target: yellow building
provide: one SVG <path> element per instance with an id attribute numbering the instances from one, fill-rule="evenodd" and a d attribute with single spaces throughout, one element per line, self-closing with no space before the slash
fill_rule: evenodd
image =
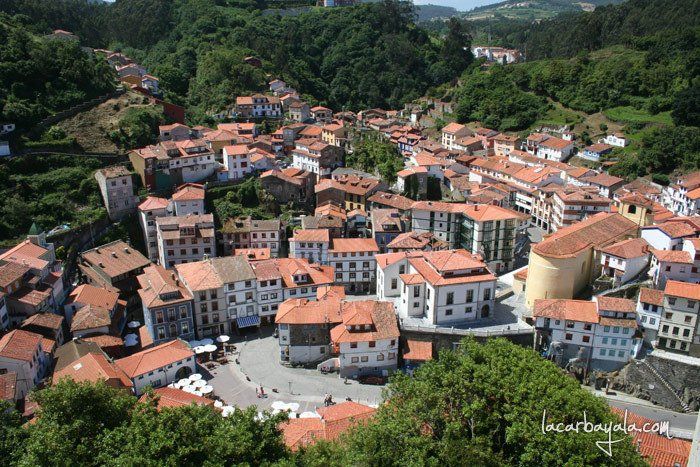
<path id="1" fill-rule="evenodd" d="M 637 193 L 631 193 L 619 199 L 618 204 L 618 212 L 625 217 L 641 227 L 653 224 L 653 202 L 649 199 Z"/>
<path id="2" fill-rule="evenodd" d="M 535 300 L 545 298 L 553 298 L 572 299 L 582 292 L 600 273 L 600 259 L 595 251 L 618 241 L 637 236 L 638 230 L 637 224 L 617 213 L 602 212 L 573 225 L 563 228 L 532 247 L 530 254 L 525 286 L 526 304 L 529 308 L 533 308 Z"/>
<path id="3" fill-rule="evenodd" d="M 347 145 L 348 137 L 348 132 L 347 128 L 342 125 L 338 124 L 326 124 L 322 129 L 321 138 L 323 142 L 330 145 L 340 147 L 344 147 Z"/>

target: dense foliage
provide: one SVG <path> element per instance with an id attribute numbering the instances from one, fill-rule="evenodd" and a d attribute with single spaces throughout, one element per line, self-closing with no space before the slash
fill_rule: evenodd
<path id="1" fill-rule="evenodd" d="M 375 133 L 365 134 L 361 140 L 355 142 L 355 148 L 354 152 L 346 157 L 346 166 L 370 173 L 380 175 L 382 179 L 390 184 L 394 183 L 397 179 L 397 172 L 404 168 L 403 158 L 398 152 L 395 145 L 390 143 Z"/>
<path id="2" fill-rule="evenodd" d="M 233 186 L 227 186 L 208 189 L 206 195 L 207 211 L 215 213 L 216 220 L 219 224 L 223 224 L 230 218 L 250 216 L 257 219 L 270 219 L 274 218 L 276 214 L 272 205 L 277 203 L 270 199 L 269 195 L 265 193 L 261 186 L 258 178 L 253 177 L 245 180 L 241 183 Z"/>
<path id="3" fill-rule="evenodd" d="M 158 134 L 158 127 L 166 122 L 162 112 L 162 108 L 158 106 L 151 106 L 149 107 L 141 107 L 129 108 L 121 118 L 118 123 L 117 129 L 110 133 L 110 138 L 119 147 L 125 149 L 132 149 L 142 147 L 156 142 L 154 135 Z"/>
<path id="4" fill-rule="evenodd" d="M 74 41 L 50 40 L 35 36 L 25 29 L 25 24 L 31 21 L 26 18 L 21 22 L 0 12 L 0 121 L 14 122 L 18 127 L 26 129 L 51 113 L 62 110 L 87 99 L 101 95 L 114 89 L 114 80 L 113 73 L 105 62 L 85 52 Z"/>
<path id="5" fill-rule="evenodd" d="M 45 228 L 50 229 L 62 223 L 71 223 L 73 227 L 101 217 L 105 212 L 97 183 L 93 176 L 95 170 L 105 165 L 105 162 L 95 158 L 53 155 L 55 156 L 26 156 L 0 162 L 0 231 L 0 240 L 11 240 L 25 235 L 34 220 Z"/>
<path id="6" fill-rule="evenodd" d="M 102 384 L 77 383 L 67 380 L 34 394 L 40 406 L 36 422 L 25 429 L 20 427 L 18 418 L 13 414 L 0 414 L 2 425 L 0 429 L 0 447 L 5 465 L 256 465 L 283 459 L 287 453 L 277 427 L 280 416 L 256 420 L 257 412 L 252 409 L 235 412 L 226 419 L 208 407 L 192 406 L 188 407 L 156 409 L 152 397 L 140 404 L 132 395 Z"/>
<path id="7" fill-rule="evenodd" d="M 604 402 L 582 389 L 574 379 L 563 377 L 560 370 L 532 351 L 500 339 L 490 339 L 485 345 L 467 339 L 457 352 L 441 351 L 439 360 L 426 363 L 411 377 L 400 375 L 394 377 L 387 393 L 388 403 L 381 406 L 375 420 L 357 429 L 341 444 L 321 444 L 306 453 L 304 460 L 315 465 L 414 465 L 418 459 L 420 465 L 569 465 L 638 466 L 645 465 L 628 439 L 613 445 L 612 459 L 596 447 L 595 441 L 608 439 L 606 433 L 542 433 L 541 426 L 544 410 L 547 422 L 572 423 L 583 419 L 583 412 L 591 423 L 616 421 Z"/>
<path id="8" fill-rule="evenodd" d="M 151 395 L 141 403 L 127 393 L 102 384 L 78 383 L 67 380 L 33 394 L 40 407 L 36 421 L 22 429 L 19 417 L 11 412 L 0 411 L 0 454 L 7 465 L 306 465 L 313 466 L 372 465 L 398 466 L 407 465 L 562 465 L 640 466 L 644 464 L 628 438 L 612 445 L 613 457 L 607 457 L 594 442 L 608 439 L 606 433 L 542 433 L 541 425 L 544 410 L 547 423 L 575 423 L 585 416 L 590 423 L 618 422 L 604 402 L 581 388 L 575 380 L 563 375 L 560 370 L 529 349 L 517 346 L 503 339 L 493 339 L 484 344 L 466 339 L 458 351 L 442 351 L 437 361 L 428 362 L 411 377 L 396 374 L 387 388 L 387 402 L 379 408 L 376 418 L 352 430 L 339 442 L 323 442 L 294 454 L 285 449 L 278 426 L 284 415 L 259 418 L 255 408 L 239 410 L 226 419 L 210 408 L 194 406 L 156 409 Z M 623 438 L 620 433 L 613 433 L 613 439 Z"/>

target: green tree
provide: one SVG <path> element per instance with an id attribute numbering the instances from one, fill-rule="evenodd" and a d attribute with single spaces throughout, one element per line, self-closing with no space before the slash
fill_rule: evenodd
<path id="1" fill-rule="evenodd" d="M 378 174 L 383 180 L 390 184 L 394 183 L 397 179 L 397 172 L 402 169 L 404 165 L 402 156 L 398 152 L 395 145 L 393 145 L 387 141 L 380 135 L 376 133 L 372 133 L 363 136 L 362 140 L 355 143 L 354 152 L 346 157 L 346 164 L 351 167 L 370 173 Z"/>
<path id="2" fill-rule="evenodd" d="M 6 464 L 10 464 L 16 460 L 20 454 L 24 443 L 26 439 L 26 431 L 22 428 L 22 424 L 20 414 L 8 402 L 0 401 L 0 459 L 3 459 Z"/>
<path id="3" fill-rule="evenodd" d="M 562 465 L 645 466 L 628 437 L 612 446 L 613 457 L 609 457 L 597 447 L 595 442 L 607 440 L 606 433 L 542 433 L 541 425 L 544 411 L 547 421 L 569 423 L 582 420 L 584 416 L 592 423 L 619 422 L 617 416 L 611 413 L 606 403 L 581 388 L 577 381 L 564 375 L 558 368 L 532 351 L 501 339 L 491 339 L 483 344 L 467 338 L 457 351 L 442 351 L 438 359 L 426 363 L 411 377 L 401 374 L 393 376 L 386 394 L 388 402 L 380 407 L 376 417 L 370 422 L 355 429 L 341 444 L 312 448 L 302 455 L 303 461 L 313 465 L 404 465 L 412 465 L 419 459 L 421 465 Z M 625 436 L 617 433 L 614 438 Z"/>
<path id="4" fill-rule="evenodd" d="M 128 149 L 133 149 L 155 143 L 158 132 L 158 127 L 165 122 L 161 106 L 156 106 L 152 107 L 143 107 L 129 108 L 119 121 L 117 129 L 110 133 L 110 139 L 121 148 Z"/>
<path id="5" fill-rule="evenodd" d="M 700 126 L 700 85 L 696 84 L 678 93 L 675 100 L 671 114 L 675 124 L 677 125 L 696 126 L 694 127 Z"/>

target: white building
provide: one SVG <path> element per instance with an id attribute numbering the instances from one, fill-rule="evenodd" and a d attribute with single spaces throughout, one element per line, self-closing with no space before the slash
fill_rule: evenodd
<path id="1" fill-rule="evenodd" d="M 340 369 L 340 377 L 350 377 L 354 378 L 364 375 L 379 375 L 386 376 L 397 368 L 400 332 L 397 323 L 392 303 L 372 300 L 363 301 L 343 302 L 341 313 L 342 322 L 332 329 L 330 335 L 334 351 L 338 354 Z"/>
<path id="2" fill-rule="evenodd" d="M 700 284 L 690 284 L 677 281 L 669 280 L 664 289 L 664 304 L 658 334 L 658 347 L 662 349 L 697 356 L 700 349 L 700 332 L 698 328 L 700 308 Z"/>
<path id="3" fill-rule="evenodd" d="M 171 268 L 178 264 L 197 261 L 207 257 L 213 257 L 217 256 L 213 214 L 204 214 L 202 215 L 194 215 L 163 217 L 156 219 L 156 228 L 158 248 L 158 260 L 161 265 L 167 268 Z"/>
<path id="4" fill-rule="evenodd" d="M 328 259 L 328 254 L 330 243 L 330 236 L 329 229 L 301 229 L 295 231 L 293 237 L 289 239 L 290 249 L 290 258 L 306 258 L 312 263 L 317 263 L 326 265 L 329 264 Z"/>
<path id="5" fill-rule="evenodd" d="M 653 249 L 660 250 L 682 250 L 684 239 L 697 237 L 700 232 L 700 227 L 687 219 L 675 219 L 673 218 L 663 223 L 655 225 L 647 226 L 641 228 L 641 237 L 647 241 Z"/>
<path id="6" fill-rule="evenodd" d="M 626 137 L 621 133 L 616 133 L 614 134 L 608 135 L 604 138 L 599 141 L 600 143 L 607 144 L 612 146 L 624 148 L 628 143 Z"/>
<path id="7" fill-rule="evenodd" d="M 6 294 L 0 291 L 0 331 L 3 331 L 8 328 L 10 324 L 10 320 L 8 312 L 6 298 L 5 300 Z"/>
<path id="8" fill-rule="evenodd" d="M 700 213 L 700 170 L 677 178 L 675 182 L 664 188 L 662 198 L 662 202 L 665 206 L 676 214 L 682 216 L 692 216 Z"/>
<path id="9" fill-rule="evenodd" d="M 18 399 L 24 398 L 33 388 L 41 382 L 48 364 L 42 345 L 43 339 L 41 335 L 23 330 L 12 330 L 0 339 L 0 373 L 13 372 L 17 374 L 17 381 L 16 394 Z"/>
<path id="10" fill-rule="evenodd" d="M 376 267 L 375 254 L 379 253 L 379 248 L 374 238 L 335 238 L 328 252 L 328 260 L 335 269 L 335 284 L 344 286 L 348 292 L 359 293 L 370 293 L 374 288 Z"/>
<path id="11" fill-rule="evenodd" d="M 254 170 L 248 156 L 249 152 L 248 146 L 244 144 L 237 144 L 235 145 L 225 146 L 223 149 L 223 163 L 229 180 L 235 180 L 244 178 Z"/>
<path id="12" fill-rule="evenodd" d="M 224 254 L 229 256 L 235 249 L 252 249 L 269 248 L 272 256 L 276 258 L 279 254 L 283 232 L 280 219 L 259 220 L 248 218 L 241 218 L 229 219 L 224 225 L 221 230 L 223 238 Z"/>
<path id="13" fill-rule="evenodd" d="M 602 249 L 601 252 L 601 264 L 602 268 L 601 275 L 613 278 L 613 287 L 625 284 L 641 273 L 649 264 L 649 258 L 650 256 L 648 243 L 643 238 L 633 238 L 618 242 Z"/>
<path id="14" fill-rule="evenodd" d="M 445 251 L 424 252 L 419 256 L 406 258 L 406 273 L 399 274 L 398 281 L 400 296 L 397 306 L 399 317 L 403 319 L 416 319 L 430 326 L 444 326 L 490 317 L 495 304 L 495 277 L 488 269 L 483 261 L 465 250 L 449 250 Z"/>
<path id="15" fill-rule="evenodd" d="M 641 327 L 643 331 L 645 341 L 650 344 L 655 345 L 659 328 L 661 317 L 663 313 L 663 307 L 664 295 L 663 290 L 652 289 L 641 286 L 637 304 L 637 311 L 638 323 Z"/>
<path id="16" fill-rule="evenodd" d="M 295 148 L 292 152 L 292 167 L 307 171 L 316 174 L 317 179 L 330 177 L 334 169 L 342 165 L 341 151 L 336 147 L 314 139 L 308 138 L 295 141 Z"/>
<path id="17" fill-rule="evenodd" d="M 147 385 L 154 388 L 162 387 L 186 377 L 196 371 L 195 355 L 186 342 L 176 339 L 131 355 L 115 361 L 116 366 L 122 370 L 132 382 L 134 392 L 137 396 L 142 394 Z"/>
<path id="18" fill-rule="evenodd" d="M 158 249 L 157 231 L 156 224 L 156 218 L 168 216 L 168 211 L 169 203 L 166 199 L 153 196 L 148 196 L 138 207 L 138 213 L 139 221 L 144 237 L 144 241 L 146 245 L 148 254 L 148 259 L 153 262 L 158 261 L 159 254 Z"/>
<path id="19" fill-rule="evenodd" d="M 203 185 L 194 183 L 187 183 L 180 186 L 173 194 L 170 201 L 170 210 L 171 214 L 176 216 L 199 215 L 205 214 L 205 190 Z"/>
<path id="20" fill-rule="evenodd" d="M 106 209 L 111 220 L 116 221 L 136 211 L 140 199 L 134 193 L 134 188 L 131 174 L 124 166 L 114 166 L 98 170 L 94 175 L 98 183 Z"/>

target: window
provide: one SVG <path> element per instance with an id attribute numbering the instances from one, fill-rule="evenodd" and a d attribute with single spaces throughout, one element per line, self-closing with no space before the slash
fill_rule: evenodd
<path id="1" fill-rule="evenodd" d="M 164 315 L 163 311 L 157 311 L 156 314 L 156 322 L 159 323 L 163 323 L 164 321 Z"/>
<path id="2" fill-rule="evenodd" d="M 357 348 L 357 342 L 351 342 L 350 344 L 350 348 Z"/>
<path id="3" fill-rule="evenodd" d="M 688 308 L 692 309 L 695 308 L 696 304 L 696 302 L 691 300 L 688 300 Z"/>
<path id="4" fill-rule="evenodd" d="M 179 307 L 180 313 L 180 318 L 183 319 L 187 318 L 187 307 L 185 306 L 181 306 Z"/>
<path id="5" fill-rule="evenodd" d="M 451 316 L 453 314 L 453 310 L 451 309 L 447 309 L 445 312 L 446 316 Z"/>
<path id="6" fill-rule="evenodd" d="M 585 334 L 582 338 L 582 341 L 585 343 L 589 343 L 590 341 L 590 336 L 586 335 Z"/>
<path id="7" fill-rule="evenodd" d="M 605 356 L 606 354 L 606 349 L 601 348 L 599 351 L 599 353 L 601 356 Z"/>
<path id="8" fill-rule="evenodd" d="M 376 361 L 383 361 L 384 359 L 384 355 L 382 354 L 378 354 L 376 359 L 378 360 Z"/>
<path id="9" fill-rule="evenodd" d="M 618 357 L 623 358 L 624 358 L 626 352 L 624 351 L 618 351 Z"/>
<path id="10" fill-rule="evenodd" d="M 396 353 L 393 352 L 389 352 L 388 357 L 389 360 L 392 360 L 396 358 Z"/>
<path id="11" fill-rule="evenodd" d="M 449 305 L 450 305 L 454 303 L 454 292 L 448 292 L 447 295 L 446 300 L 446 304 Z"/>
<path id="12" fill-rule="evenodd" d="M 418 286 L 414 286 L 413 289 L 413 297 L 419 297 L 420 295 L 420 287 Z"/>
<path id="13" fill-rule="evenodd" d="M 611 344 L 613 345 L 617 345 L 617 338 L 611 338 Z"/>
<path id="14" fill-rule="evenodd" d="M 361 362 L 368 362 L 368 356 L 362 356 L 361 358 Z"/>
<path id="15" fill-rule="evenodd" d="M 468 290 L 467 293 L 466 298 L 466 302 L 469 303 L 473 302 L 474 295 L 474 291 L 472 290 Z"/>
<path id="16" fill-rule="evenodd" d="M 571 333 L 566 333 L 565 336 L 565 340 L 570 340 L 568 341 L 572 340 L 572 336 L 573 337 Z"/>
<path id="17" fill-rule="evenodd" d="M 674 297 L 670 297 L 669 296 L 668 301 L 670 305 L 675 305 L 676 301 L 676 298 Z"/>
<path id="18" fill-rule="evenodd" d="M 484 291 L 484 299 L 485 301 L 490 300 L 491 296 L 491 290 L 490 288 L 486 288 Z"/>
<path id="19" fill-rule="evenodd" d="M 603 337 L 602 339 L 602 343 L 604 344 L 608 344 L 608 339 L 607 337 Z"/>
<path id="20" fill-rule="evenodd" d="M 325 350 L 325 346 L 324 348 L 323 346 L 319 348 L 320 355 L 321 354 L 325 354 L 326 348 Z"/>
<path id="21" fill-rule="evenodd" d="M 351 357 L 351 363 L 357 363 L 359 362 L 359 358 L 357 357 Z"/>
<path id="22" fill-rule="evenodd" d="M 396 289 L 397 287 L 397 280 L 396 278 L 392 278 L 391 281 L 391 289 Z"/>
<path id="23" fill-rule="evenodd" d="M 376 347 L 376 342 L 374 341 L 369 341 L 368 344 L 369 347 L 372 348 Z"/>
<path id="24" fill-rule="evenodd" d="M 621 339 L 620 344 L 622 346 L 626 346 L 627 344 L 627 339 Z"/>

